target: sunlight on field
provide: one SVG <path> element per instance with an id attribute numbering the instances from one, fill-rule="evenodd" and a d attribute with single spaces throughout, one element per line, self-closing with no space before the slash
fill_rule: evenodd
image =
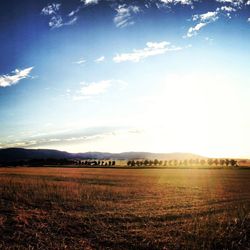
<path id="1" fill-rule="evenodd" d="M 250 194 L 248 185 L 250 180 L 250 171 L 220 170 L 130 170 L 45 168 L 2 168 L 0 172 L 1 205 L 0 210 L 0 248 L 6 249 L 18 247 L 22 248 L 63 249 L 164 249 L 201 249 L 200 245 L 205 249 L 239 249 L 243 246 L 248 247 Z"/>

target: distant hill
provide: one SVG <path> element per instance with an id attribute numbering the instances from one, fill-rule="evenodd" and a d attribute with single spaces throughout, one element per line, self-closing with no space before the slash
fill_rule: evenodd
<path id="1" fill-rule="evenodd" d="M 17 161 L 21 160 L 42 159 L 109 159 L 120 160 L 125 159 L 123 160 L 142 159 L 150 159 L 169 160 L 174 159 L 178 160 L 198 158 L 204 158 L 204 157 L 197 155 L 189 153 L 161 153 L 139 152 L 134 152 L 114 153 L 96 152 L 74 153 L 69 153 L 64 151 L 45 149 L 34 149 L 12 148 L 7 148 L 5 149 L 0 149 L 0 162 Z"/>
<path id="2" fill-rule="evenodd" d="M 71 154 L 63 151 L 54 150 L 40 149 L 32 149 L 14 148 L 9 148 L 5 149 L 0 149 L 0 162 L 11 161 L 25 160 L 38 159 L 45 159 L 52 158 L 54 159 L 71 158 Z"/>

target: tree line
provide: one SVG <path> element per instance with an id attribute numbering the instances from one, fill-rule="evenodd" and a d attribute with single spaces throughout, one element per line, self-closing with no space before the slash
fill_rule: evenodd
<path id="1" fill-rule="evenodd" d="M 151 160 L 145 159 L 147 160 L 131 160 L 127 161 L 127 166 L 137 167 L 142 166 L 156 166 L 177 167 L 199 166 L 206 167 L 236 167 L 238 166 L 238 162 L 236 160 L 232 159 L 192 159 L 186 160 L 188 159 L 182 160 L 164 160 L 166 161 L 155 159 L 156 160 Z"/>
<path id="2" fill-rule="evenodd" d="M 115 166 L 116 164 L 117 163 L 113 160 L 108 160 L 110 161 L 104 160 L 80 160 L 76 163 L 79 165 L 90 166 Z"/>

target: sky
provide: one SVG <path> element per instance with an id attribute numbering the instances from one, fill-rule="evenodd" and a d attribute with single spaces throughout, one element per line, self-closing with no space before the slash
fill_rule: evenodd
<path id="1" fill-rule="evenodd" d="M 244 0 L 116 0 L 60 0 L 56 1 L 34 0 L 10 0 L 0 2 L 0 147 L 45 148 L 77 152 L 97 151 L 110 152 L 144 151 L 151 152 L 188 152 L 210 157 L 233 157 L 250 158 L 250 80 L 249 76 L 250 60 L 250 0 Z"/>

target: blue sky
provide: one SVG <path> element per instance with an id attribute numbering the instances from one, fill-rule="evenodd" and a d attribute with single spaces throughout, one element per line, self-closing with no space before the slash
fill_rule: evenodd
<path id="1" fill-rule="evenodd" d="M 137 1 L 91 0 L 51 1 L 13 0 L 0 3 L 0 56 L 0 147 L 53 148 L 72 152 L 99 151 L 121 152 L 126 151 L 177 152 L 191 152 L 213 157 L 250 157 L 250 118 L 248 114 L 250 106 L 250 80 L 248 74 L 250 63 L 249 59 L 250 51 L 250 0 L 216 0 L 212 1 L 176 0 L 144 0 Z"/>

